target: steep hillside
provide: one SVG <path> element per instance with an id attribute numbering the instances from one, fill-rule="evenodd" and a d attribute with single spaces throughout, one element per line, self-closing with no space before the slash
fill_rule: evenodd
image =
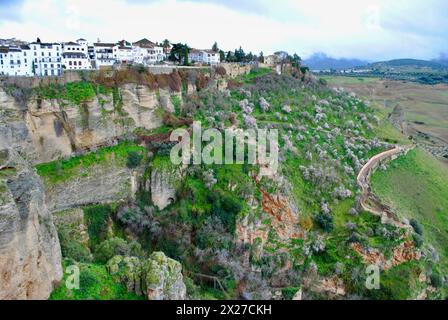
<path id="1" fill-rule="evenodd" d="M 47 206 L 52 210 L 59 237 L 64 266 L 79 266 L 84 285 L 80 292 L 62 285 L 53 292 L 52 299 L 122 299 L 144 297 L 148 299 L 214 298 L 275 299 L 413 299 L 425 292 L 428 298 L 441 298 L 442 290 L 434 288 L 429 271 L 433 265 L 407 222 L 392 224 L 363 209 L 356 176 L 370 158 L 406 140 L 393 130 L 385 115 L 377 111 L 364 99 L 343 91 L 326 87 L 312 77 L 295 70 L 278 75 L 265 70 L 254 70 L 234 79 L 213 75 L 172 75 L 163 79 L 152 79 L 150 73 L 128 78 L 111 74 L 61 87 L 42 86 L 34 94 L 36 104 L 47 105 L 53 100 L 59 110 L 85 110 L 67 120 L 66 140 L 73 148 L 63 154 L 48 156 L 37 152 L 33 137 L 26 147 L 16 139 L 9 139 L 11 146 L 30 156 L 44 184 Z M 279 169 L 271 171 L 258 163 L 225 164 L 173 165 L 169 155 L 174 144 L 168 137 L 175 128 L 191 129 L 192 121 L 200 121 L 203 129 L 214 128 L 222 133 L 226 129 L 277 129 L 279 140 Z M 378 265 L 383 279 L 379 291 L 366 288 L 367 267 L 372 264 Z M 132 119 L 118 137 L 104 132 L 100 120 L 104 115 L 107 127 L 123 128 L 123 117 Z M 160 87 L 166 81 L 173 91 L 168 94 L 173 107 L 164 107 Z M 98 122 L 91 111 L 103 103 L 105 108 L 116 108 L 99 116 Z M 5 118 L 4 127 L 12 132 L 13 123 L 22 121 L 17 115 Z M 45 126 L 35 126 L 30 137 L 46 135 Z M 96 137 L 84 146 L 83 135 L 88 129 Z M 153 95 L 158 99 L 140 110 L 142 101 Z M 28 103 L 24 115 L 37 106 Z M 133 94 L 131 99 L 123 98 L 135 91 L 145 94 Z M 136 125 L 140 115 L 146 122 Z M 98 283 L 104 283 L 106 288 L 102 292 Z M 424 238 L 425 247 L 433 238 Z M 30 131 L 28 124 L 20 126 Z M 271 175 L 261 175 L 261 169 Z"/>
<path id="2" fill-rule="evenodd" d="M 373 177 L 373 191 L 387 203 L 396 209 L 400 215 L 412 220 L 418 241 L 425 240 L 424 246 L 431 254 L 430 256 L 433 262 L 433 278 L 445 274 L 448 267 L 448 221 L 446 216 L 448 205 L 448 169 L 421 149 L 415 149 L 406 156 L 396 160 L 384 171 L 378 171 Z"/>

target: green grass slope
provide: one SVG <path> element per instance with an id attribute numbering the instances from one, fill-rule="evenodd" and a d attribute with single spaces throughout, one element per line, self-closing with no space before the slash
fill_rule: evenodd
<path id="1" fill-rule="evenodd" d="M 392 162 L 386 171 L 377 171 L 372 177 L 372 183 L 373 191 L 385 202 L 398 210 L 399 214 L 410 219 L 415 219 L 423 226 L 424 232 L 424 239 L 435 247 L 440 256 L 443 268 L 447 270 L 448 264 L 448 168 L 424 151 L 420 149 L 414 149 L 405 156 L 398 159 Z"/>

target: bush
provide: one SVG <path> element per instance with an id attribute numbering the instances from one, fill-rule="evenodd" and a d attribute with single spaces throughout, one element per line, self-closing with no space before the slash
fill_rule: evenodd
<path id="1" fill-rule="evenodd" d="M 418 248 L 420 248 L 423 244 L 424 241 L 423 240 L 422 236 L 420 234 L 414 233 L 413 235 L 413 239 L 414 245 Z"/>
<path id="2" fill-rule="evenodd" d="M 419 224 L 417 220 L 413 219 L 411 219 L 410 222 L 410 224 L 413 228 L 415 232 L 421 236 L 423 235 L 423 229 L 421 225 Z"/>
<path id="3" fill-rule="evenodd" d="M 333 231 L 334 227 L 334 222 L 333 217 L 331 214 L 327 213 L 320 213 L 315 217 L 315 221 L 324 231 L 329 232 L 329 233 Z"/>
<path id="4" fill-rule="evenodd" d="M 94 255 L 96 261 L 101 263 L 105 263 L 112 258 L 117 255 L 128 256 L 140 257 L 144 256 L 144 252 L 141 246 L 137 241 L 133 241 L 129 243 L 125 240 L 120 238 L 114 237 L 100 243 L 96 248 Z"/>
<path id="5" fill-rule="evenodd" d="M 80 290 L 85 293 L 89 292 L 91 288 L 99 284 L 99 282 L 96 276 L 93 272 L 88 269 L 85 269 L 81 271 L 79 280 Z"/>
<path id="6" fill-rule="evenodd" d="M 101 263 L 105 263 L 112 258 L 117 255 L 129 256 L 131 252 L 130 248 L 127 242 L 120 238 L 112 238 L 102 242 L 96 249 L 94 254 L 95 260 Z"/>
<path id="7" fill-rule="evenodd" d="M 438 288 L 442 287 L 443 283 L 443 279 L 441 275 L 437 272 L 433 272 L 430 277 L 431 283 L 435 288 Z"/>
<path id="8" fill-rule="evenodd" d="M 134 168 L 138 167 L 140 165 L 143 158 L 143 155 L 136 151 L 130 151 L 128 154 L 126 164 L 127 167 L 131 169 Z"/>
<path id="9" fill-rule="evenodd" d="M 282 296 L 284 300 L 291 300 L 293 299 L 295 295 L 300 289 L 299 287 L 287 287 L 282 289 Z"/>
<path id="10" fill-rule="evenodd" d="M 79 262 L 91 262 L 92 258 L 88 249 L 81 243 L 73 239 L 70 235 L 68 230 L 63 229 L 59 230 L 58 234 L 61 248 L 61 252 L 63 257 L 72 259 Z"/>
<path id="11" fill-rule="evenodd" d="M 97 243 L 106 238 L 108 228 L 108 224 L 109 218 L 112 212 L 111 206 L 107 205 L 97 205 L 95 206 L 88 207 L 84 209 L 86 222 L 91 243 Z"/>
<path id="12" fill-rule="evenodd" d="M 208 199 L 212 204 L 212 213 L 219 217 L 226 229 L 232 234 L 235 232 L 236 218 L 242 209 L 242 206 L 239 200 L 235 196 L 221 192 L 216 193 L 211 193 L 208 195 Z"/>

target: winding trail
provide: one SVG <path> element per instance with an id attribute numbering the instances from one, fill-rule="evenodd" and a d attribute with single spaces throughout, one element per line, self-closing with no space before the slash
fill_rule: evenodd
<path id="1" fill-rule="evenodd" d="M 390 224 L 400 228 L 407 228 L 408 226 L 404 224 L 390 207 L 382 203 L 380 199 L 372 193 L 370 182 L 370 178 L 373 172 L 382 164 L 386 163 L 406 154 L 416 146 L 413 145 L 409 145 L 405 146 L 396 146 L 395 148 L 385 151 L 374 156 L 366 163 L 360 171 L 357 177 L 357 182 L 362 191 L 361 196 L 360 204 L 363 209 L 377 216 L 381 217 L 381 222 L 384 224 Z"/>

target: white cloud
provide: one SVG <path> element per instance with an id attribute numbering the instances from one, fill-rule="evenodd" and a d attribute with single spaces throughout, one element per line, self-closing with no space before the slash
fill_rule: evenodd
<path id="1" fill-rule="evenodd" d="M 155 0 L 151 1 L 135 0 L 26 0 L 20 10 L 21 20 L 8 19 L 0 22 L 0 37 L 17 37 L 32 41 L 38 36 L 46 41 L 64 41 L 84 37 L 90 40 L 115 41 L 123 38 L 134 41 L 144 37 L 157 41 L 167 38 L 174 42 L 185 42 L 194 47 L 209 48 L 215 40 L 225 50 L 233 50 L 241 45 L 247 51 L 270 53 L 282 49 L 305 56 L 317 51 L 323 51 L 335 56 L 357 57 L 375 60 L 384 58 L 403 57 L 431 58 L 448 49 L 447 44 L 441 33 L 446 24 L 443 0 L 429 0 L 428 12 L 432 12 L 435 19 L 420 18 L 422 6 L 418 0 L 397 1 L 381 0 L 292 0 L 262 1 L 252 8 L 250 0 L 225 2 L 215 0 L 210 3 L 200 0 Z"/>

